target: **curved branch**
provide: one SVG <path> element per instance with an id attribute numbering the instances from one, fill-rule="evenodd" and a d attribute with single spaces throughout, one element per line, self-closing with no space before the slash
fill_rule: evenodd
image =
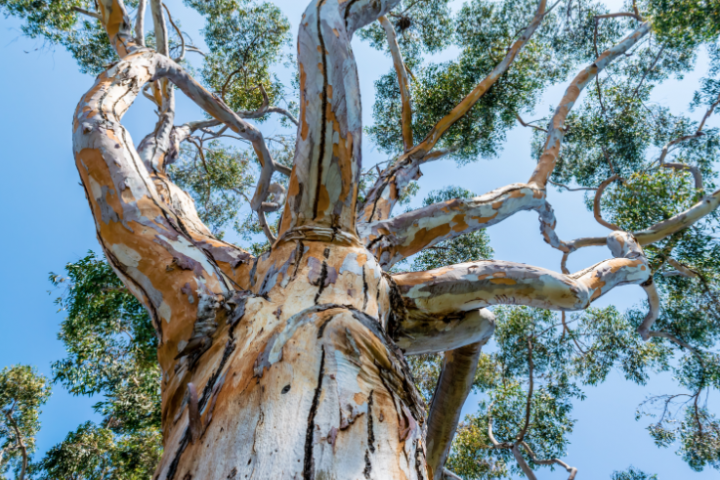
<path id="1" fill-rule="evenodd" d="M 693 176 L 695 187 L 695 189 L 701 192 L 704 190 L 703 176 L 699 168 L 696 166 L 680 163 L 669 162 L 667 163 L 662 163 L 663 168 L 669 168 L 675 170 L 688 170 Z"/>
<path id="2" fill-rule="evenodd" d="M 180 39 L 181 43 L 181 52 L 178 57 L 173 59 L 176 62 L 180 62 L 184 59 L 186 51 L 185 41 L 184 37 L 182 33 L 178 27 L 174 22 L 168 7 L 163 3 L 162 6 L 164 7 L 168 17 L 168 20 L 176 32 L 176 33 Z"/>
<path id="3" fill-rule="evenodd" d="M 650 329 L 659 316 L 660 306 L 660 297 L 652 277 L 651 275 L 646 282 L 641 285 L 647 296 L 648 297 L 649 309 L 648 313 L 641 324 L 638 328 L 638 332 L 644 340 L 648 340 L 651 336 Z"/>
<path id="4" fill-rule="evenodd" d="M 497 224 L 520 211 L 531 210 L 538 212 L 541 223 L 541 232 L 546 242 L 562 251 L 567 250 L 555 233 L 555 217 L 552 209 L 546 200 L 545 191 L 528 184 L 512 184 L 471 199 L 455 199 L 434 204 L 381 221 L 357 225 L 358 233 L 369 249 L 375 253 L 381 266 L 386 269 L 398 262 L 424 249 L 465 234 Z"/>
<path id="5" fill-rule="evenodd" d="M 593 206 L 593 210 L 594 216 L 597 222 L 606 227 L 612 230 L 620 230 L 620 228 L 614 224 L 608 222 L 603 219 L 601 215 L 601 207 L 600 203 L 602 195 L 607 186 L 616 180 L 619 179 L 619 175 L 613 175 L 607 179 L 600 184 L 596 192 L 594 199 Z"/>
<path id="6" fill-rule="evenodd" d="M 599 55 L 595 62 L 578 74 L 567 89 L 549 125 L 547 138 L 537 166 L 528 183 L 533 183 L 544 188 L 555 166 L 565 132 L 564 127 L 566 118 L 585 86 L 597 76 L 604 68 L 634 45 L 649 32 L 651 26 L 649 22 L 644 22 L 635 31 L 616 45 Z"/>
<path id="7" fill-rule="evenodd" d="M 568 480 L 574 480 L 577 474 L 578 470 L 576 467 L 572 467 L 568 465 L 564 462 L 558 459 L 541 460 L 537 458 L 533 450 L 529 446 L 526 442 L 521 442 L 520 444 L 526 451 L 530 456 L 533 462 L 539 465 L 550 465 L 555 464 L 559 465 L 563 468 L 570 473 Z"/>
<path id="8" fill-rule="evenodd" d="M 705 197 L 687 210 L 676 215 L 667 220 L 658 223 L 646 229 L 632 233 L 642 247 L 661 240 L 692 225 L 710 213 L 717 209 L 720 204 L 720 190 L 717 191 Z M 601 246 L 606 245 L 606 237 L 584 237 L 566 243 L 571 252 L 583 247 L 594 246 Z"/>
<path id="9" fill-rule="evenodd" d="M 138 51 L 144 48 L 144 45 L 137 43 L 133 35 L 131 23 L 123 2 L 122 0 L 97 0 L 97 5 L 99 12 L 101 21 L 108 35 L 109 41 L 113 48 L 121 58 Z"/>
<path id="10" fill-rule="evenodd" d="M 642 249 L 631 235 L 623 232 L 611 232 L 606 241 L 615 258 L 601 262 L 587 269 L 568 275 L 561 274 L 541 268 L 517 263 L 492 260 L 471 262 L 423 272 L 398 274 L 391 276 L 397 286 L 405 311 L 394 320 L 395 324 L 387 329 L 399 338 L 406 329 L 423 329 L 423 322 L 457 318 L 459 313 L 494 305 L 523 305 L 554 310 L 569 311 L 585 309 L 595 300 L 617 286 L 646 283 L 650 275 L 648 261 Z"/>
<path id="11" fill-rule="evenodd" d="M 386 33 L 389 48 L 398 80 L 402 106 L 401 115 L 402 134 L 404 147 L 405 152 L 413 148 L 412 116 L 412 112 L 409 80 L 397 40 L 394 26 L 385 16 L 381 16 L 379 20 Z"/>
<path id="12" fill-rule="evenodd" d="M 480 356 L 482 347 L 488 340 L 479 341 L 457 349 L 445 352 L 442 370 L 433 396 L 428 415 L 426 441 L 426 458 L 430 479 L 435 480 L 442 480 L 444 473 L 444 466 L 446 462 L 460 417 L 462 408 L 472 387 Z"/>
<path id="13" fill-rule="evenodd" d="M 534 18 L 510 48 L 502 61 L 455 107 L 433 127 L 423 141 L 404 154 L 391 166 L 385 170 L 370 191 L 359 215 L 361 221 L 367 222 L 387 219 L 398 200 L 401 192 L 406 185 L 420 175 L 419 166 L 423 159 L 434 147 L 452 125 L 466 115 L 475 104 L 502 75 L 507 72 L 519 52 L 529 40 L 541 22 L 545 14 L 546 0 L 540 0 Z"/>

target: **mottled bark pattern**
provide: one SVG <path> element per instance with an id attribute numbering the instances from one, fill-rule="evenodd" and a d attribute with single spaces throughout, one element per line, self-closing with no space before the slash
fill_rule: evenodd
<path id="1" fill-rule="evenodd" d="M 260 131 L 243 119 L 254 112 L 234 112 L 168 57 L 163 35 L 158 53 L 145 47 L 133 33 L 122 0 L 98 0 L 101 21 L 120 60 L 101 75 L 80 102 L 73 118 L 73 146 L 76 164 L 92 210 L 100 243 L 115 272 L 149 311 L 159 339 L 158 357 L 162 373 L 162 415 L 164 454 L 154 479 L 437 479 L 444 475 L 443 467 L 482 346 L 494 331 L 494 317 L 484 307 L 501 304 L 526 305 L 557 310 L 579 310 L 617 285 L 640 284 L 649 294 L 651 309 L 640 332 L 647 339 L 659 306 L 647 260 L 641 247 L 684 229 L 718 207 L 720 192 L 708 196 L 691 209 L 634 236 L 618 230 L 606 238 L 561 242 L 555 233 L 555 218 L 546 198 L 545 181 L 552 170 L 566 115 L 586 81 L 650 30 L 647 23 L 578 76 L 556 114 L 539 167 L 528 184 L 514 184 L 469 200 L 453 200 L 390 218 L 400 190 L 420 174 L 419 166 L 448 152 L 431 151 L 440 138 L 509 67 L 544 17 L 545 0 L 540 0 L 536 14 L 498 66 L 416 146 L 412 146 L 409 90 L 398 49 L 394 56 L 405 98 L 403 112 L 406 154 L 383 172 L 366 205 L 356 206 L 361 160 L 361 117 L 357 70 L 350 45 L 355 30 L 381 19 L 393 43 L 392 27 L 383 16 L 399 3 L 395 0 L 313 0 L 302 17 L 298 39 L 301 101 L 296 150 L 279 237 L 259 259 L 215 237 L 200 220 L 191 198 L 169 179 L 165 169 L 193 128 L 223 123 L 252 145 L 263 171 L 251 207 L 260 213 L 275 166 Z M 615 257 L 572 275 L 511 262 L 479 261 L 423 272 L 390 275 L 384 271 L 398 261 L 435 244 L 499 222 L 521 210 L 537 211 L 544 240 L 567 254 L 585 245 L 607 245 Z M 415 389 L 404 354 L 448 352 L 427 423 L 424 406 Z M 142 140 L 137 150 L 120 120 L 146 84 L 151 84 L 160 115 L 156 130 Z M 215 119 L 174 127 L 174 100 L 170 82 Z M 165 32 L 160 1 L 151 1 L 155 31 Z"/>

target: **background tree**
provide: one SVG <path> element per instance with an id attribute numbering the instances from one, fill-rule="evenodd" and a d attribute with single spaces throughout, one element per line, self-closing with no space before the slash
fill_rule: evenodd
<path id="1" fill-rule="evenodd" d="M 717 132 L 705 124 L 720 102 L 719 6 L 699 0 L 637 2 L 615 12 L 588 0 L 467 2 L 454 16 L 446 1 L 311 2 L 299 27 L 296 82 L 299 102 L 271 72 L 289 38 L 288 23 L 273 4 L 241 0 L 186 2 L 207 18 L 200 84 L 185 57 L 196 49 L 160 1 L 38 2 L 0 0 L 4 12 L 26 18 L 25 33 L 67 46 L 84 71 L 100 74 L 74 114 L 73 139 L 76 161 L 108 264 L 91 255 L 68 268 L 68 291 L 61 302 L 69 313 L 60 333 L 70 356 L 54 365 L 55 378 L 76 394 L 104 394 L 96 409 L 104 418 L 101 425 L 84 424 L 33 469 L 41 478 L 145 478 L 154 469 L 154 478 L 310 478 L 383 475 L 395 478 L 501 478 L 517 471 L 532 479 L 538 467 L 565 468 L 572 480 L 578 473 L 564 458 L 573 400 L 583 398 L 582 386 L 603 382 L 613 367 L 641 385 L 651 372 L 672 369 L 686 393 L 649 398 L 639 415 L 661 406 L 650 432 L 659 447 L 674 444 L 692 468 L 720 467 L 720 427 L 706 400 L 720 378 L 716 348 L 718 249 L 714 235 L 720 191 L 712 192 L 718 146 Z M 461 163 L 496 154 L 514 122 L 535 129 L 538 164 L 529 179 L 478 196 L 453 188 L 430 195 L 423 207 L 393 216 L 393 208 L 414 194 L 423 163 L 449 158 Z M 484 229 L 526 209 L 538 213 L 543 240 L 564 254 L 559 272 L 492 259 Z M 378 167 L 362 170 L 359 90 L 350 41 L 354 32 L 393 57 L 394 69 L 377 83 L 375 123 L 365 131 L 390 159 Z M 588 204 L 598 222 L 612 231 L 607 237 L 560 240 L 546 184 L 586 189 Z M 647 102 L 654 85 L 692 69 L 699 48 L 706 48 L 713 65 L 693 103 L 699 122 Z M 139 94 L 157 106 L 157 127 L 135 146 L 119 120 Z M 649 298 L 642 310 L 588 309 L 591 302 L 615 286 L 641 285 Z M 546 88 L 570 75 L 573 79 L 544 127 L 522 120 Z M 608 246 L 614 258 L 572 274 L 566 269 L 569 254 L 589 246 Z M 175 126 L 175 95 L 181 91 L 208 113 L 207 118 Z M 463 421 L 448 459 L 463 403 L 472 388 L 488 396 L 477 413 Z M 288 128 L 288 136 L 264 138 L 259 127 L 274 113 Z M 460 53 L 455 60 L 438 64 L 423 58 L 454 44 Z M 248 252 L 222 238 L 230 226 L 244 234 Z M 498 350 L 483 354 L 480 350 L 494 330 Z M 632 468 L 616 478 L 650 478 Z M 145 35 L 145 10 L 152 12 L 152 33 Z M 249 219 L 237 218 L 243 202 L 251 207 Z"/>
<path id="2" fill-rule="evenodd" d="M 22 480 L 27 478 L 29 462 L 32 454 L 35 449 L 35 437 L 40 427 L 39 420 L 40 408 L 47 400 L 50 395 L 50 389 L 48 380 L 34 371 L 31 367 L 18 365 L 11 367 L 7 367 L 0 371 L 0 408 L 2 415 L 0 422 L 0 474 L 4 480 L 10 472 L 14 470 L 15 478 Z"/>

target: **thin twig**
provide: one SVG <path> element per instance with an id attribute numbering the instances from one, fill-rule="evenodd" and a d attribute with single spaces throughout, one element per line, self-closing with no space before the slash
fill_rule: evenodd
<path id="1" fill-rule="evenodd" d="M 602 218 L 601 213 L 600 203 L 602 195 L 607 186 L 619 178 L 619 175 L 614 175 L 602 182 L 597 189 L 593 204 L 593 210 L 594 216 L 597 222 L 606 227 L 612 230 L 620 231 L 620 229 L 617 225 L 610 223 L 606 221 Z"/>
<path id="2" fill-rule="evenodd" d="M 90 11 L 80 7 L 75 6 L 71 9 L 76 12 L 90 17 L 98 20 L 102 21 L 102 17 L 99 13 Z"/>
<path id="3" fill-rule="evenodd" d="M 523 127 L 527 127 L 531 128 L 547 133 L 547 130 L 541 127 L 534 125 L 532 125 L 532 122 L 527 123 L 523 121 L 523 120 L 517 112 L 515 114 L 516 118 Z"/>
<path id="4" fill-rule="evenodd" d="M 178 27 L 174 22 L 168 7 L 164 3 L 161 5 L 165 8 L 170 24 L 172 25 L 180 39 L 181 43 L 181 52 L 179 56 L 173 60 L 176 62 L 181 62 L 184 58 L 186 51 L 185 41 L 184 37 L 182 33 Z"/>

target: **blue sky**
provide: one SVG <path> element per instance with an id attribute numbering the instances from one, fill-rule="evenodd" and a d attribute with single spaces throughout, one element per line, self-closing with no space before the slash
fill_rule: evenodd
<path id="1" fill-rule="evenodd" d="M 80 74 L 68 53 L 22 37 L 17 20 L 0 18 L 0 59 L 4 67 L 0 80 L 0 136 L 3 146 L 3 169 L 0 178 L 0 223 L 6 233 L 0 237 L 0 251 L 6 251 L 0 283 L 0 304 L 4 307 L 0 316 L 4 334 L 0 340 L 0 367 L 18 363 L 34 365 L 42 374 L 51 375 L 50 363 L 64 357 L 64 350 L 56 335 L 63 315 L 52 302 L 56 295 L 47 279 L 49 271 L 61 273 L 64 265 L 83 257 L 89 249 L 98 250 L 94 227 L 71 155 L 71 115 L 80 97 L 92 84 L 92 77 Z M 669 375 L 660 375 L 642 387 L 625 381 L 615 373 L 603 386 L 586 389 L 588 399 L 575 405 L 574 416 L 578 420 L 565 461 L 579 468 L 578 479 L 608 479 L 612 472 L 632 465 L 658 475 L 661 480 L 718 478 L 718 471 L 692 472 L 672 450 L 657 450 L 645 430 L 648 420 L 634 421 L 635 407 L 648 395 L 679 391 Z M 510 183 L 526 181 L 535 166 L 530 151 L 531 130 L 517 127 L 508 134 L 505 150 L 495 159 L 478 161 L 459 169 L 453 162 L 436 162 L 425 167 L 420 192 L 412 205 L 417 206 L 428 191 L 448 185 L 461 186 L 479 194 Z M 558 270 L 561 255 L 541 241 L 536 214 L 521 213 L 488 230 L 496 258 L 522 262 Z M 90 407 L 99 399 L 71 396 L 58 384 L 41 417 L 43 428 L 38 438 L 39 452 L 45 451 L 86 420 L 97 419 Z M 550 191 L 549 198 L 556 211 L 559 237 L 566 239 L 607 233 L 585 208 L 582 193 Z M 360 74 L 365 124 L 370 123 L 374 80 L 391 69 L 391 60 L 356 40 L 354 46 Z M 708 68 L 701 54 L 696 70 L 681 83 L 672 79 L 655 91 L 652 101 L 668 106 L 677 112 L 686 110 L 698 81 Z M 123 121 L 137 141 L 153 128 L 155 118 L 147 101 L 140 99 Z M 200 47 L 202 22 L 177 0 L 167 0 L 169 8 Z M 643 301 L 639 286 L 616 289 L 598 302 L 599 307 L 615 303 L 621 310 Z M 575 271 L 610 256 L 608 250 L 598 248 L 582 250 L 571 257 L 569 268 Z M 564 83 L 550 88 L 530 119 L 544 116 L 564 92 Z M 178 101 L 178 123 L 202 118 L 202 112 L 181 96 Z M 276 0 L 295 27 L 306 2 Z M 365 138 L 363 158 L 366 165 L 385 160 L 382 154 L 374 150 Z M 538 476 L 543 479 L 566 479 L 567 473 L 542 470 Z M 261 128 L 267 137 L 281 129 L 270 121 Z M 464 411 L 473 411 L 478 398 L 470 398 Z M 450 59 L 451 51 L 435 56 L 435 60 Z M 708 126 L 720 126 L 717 115 Z M 699 120 L 703 111 L 689 114 Z"/>

